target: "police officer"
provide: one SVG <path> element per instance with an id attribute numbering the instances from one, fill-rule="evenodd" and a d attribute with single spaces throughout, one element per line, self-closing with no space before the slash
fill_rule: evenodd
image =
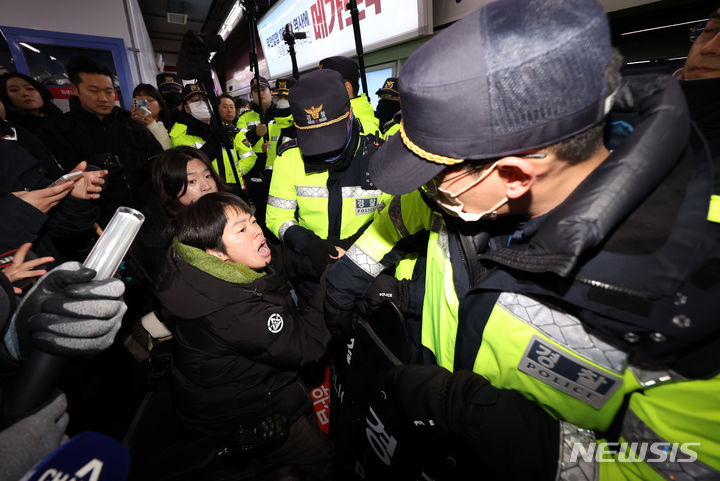
<path id="1" fill-rule="evenodd" d="M 478 459 L 507 479 L 707 479 L 720 477 L 720 422 L 716 414 L 720 389 L 717 313 L 719 284 L 703 282 L 720 250 L 720 225 L 708 212 L 713 185 L 710 157 L 703 142 L 690 125 L 682 92 L 672 79 L 650 77 L 627 79 L 617 87 L 618 60 L 611 53 L 609 30 L 603 8 L 593 0 L 491 2 L 444 31 L 410 56 L 398 79 L 405 112 L 399 133 L 371 161 L 371 179 L 381 188 L 398 195 L 421 187 L 431 208 L 422 208 L 417 190 L 388 207 L 386 243 L 420 229 L 430 229 L 423 310 L 422 342 L 439 366 L 405 366 L 389 371 L 385 391 L 419 428 L 457 435 L 474 446 Z M 350 276 L 371 278 L 387 261 L 377 253 L 352 247 L 328 276 L 328 284 L 340 285 Z M 639 118 L 632 132 L 611 155 L 602 144 L 603 122 L 614 98 L 618 110 L 635 112 Z M 453 67 L 456 89 L 449 96 L 443 81 Z M 461 117 L 451 108 L 462 100 L 468 106 Z M 562 39 L 556 37 L 558 22 L 562 22 Z M 467 51 L 478 57 L 468 63 Z"/>
<path id="2" fill-rule="evenodd" d="M 247 174 L 249 194 L 256 208 L 255 217 L 261 225 L 265 225 L 265 207 L 267 200 L 267 194 L 269 187 L 263 173 L 266 167 L 268 149 L 270 145 L 269 128 L 274 123 L 273 114 L 272 95 L 269 82 L 263 77 L 259 77 L 260 93 L 259 97 L 254 77 L 250 82 L 250 86 L 253 100 L 251 104 L 251 109 L 241 114 L 236 122 L 240 132 L 254 151 L 256 160 L 252 169 Z M 261 111 L 264 116 L 264 124 L 261 117 Z"/>
<path id="3" fill-rule="evenodd" d="M 273 97 L 274 107 L 272 111 L 273 115 L 273 122 L 268 125 L 269 133 L 269 143 L 267 151 L 267 156 L 266 169 L 271 169 L 277 156 L 277 148 L 284 143 L 292 140 L 296 138 L 294 124 L 289 102 L 289 94 L 290 90 L 297 80 L 292 77 L 284 77 L 276 80 L 275 88 L 273 92 Z"/>
<path id="4" fill-rule="evenodd" d="M 334 56 L 320 60 L 319 68 L 333 70 L 339 72 L 342 77 L 348 94 L 350 98 L 350 104 L 353 110 L 355 118 L 359 119 L 365 134 L 372 134 L 381 137 L 380 130 L 380 124 L 365 93 L 358 95 L 358 91 L 359 71 L 356 62 L 348 57 L 342 56 Z"/>
<path id="5" fill-rule="evenodd" d="M 156 79 L 159 93 L 160 92 L 170 110 L 175 111 L 181 111 L 183 102 L 182 99 L 182 94 L 183 86 L 182 82 L 176 74 L 168 72 L 164 72 L 157 75 Z"/>
<path id="6" fill-rule="evenodd" d="M 183 90 L 183 111 L 180 121 L 176 122 L 169 134 L 172 146 L 188 145 L 200 149 L 212 160 L 212 164 L 221 179 L 234 189 L 235 194 L 247 197 L 245 183 L 243 178 L 255 163 L 255 156 L 252 150 L 241 133 L 234 135 L 226 129 L 215 123 L 210 105 L 205 91 L 197 84 L 187 84 Z"/>
<path id="7" fill-rule="evenodd" d="M 298 141 L 287 142 L 279 148 L 273 171 L 267 209 L 267 226 L 284 243 L 296 252 L 315 258 L 337 257 L 336 247 L 346 249 L 361 233 L 382 203 L 383 193 L 374 187 L 368 176 L 368 160 L 377 150 L 376 139 L 371 135 L 362 135 L 359 123 L 355 118 L 341 76 L 333 70 L 320 70 L 304 75 L 290 91 L 289 99 Z"/>
<path id="8" fill-rule="evenodd" d="M 393 135 L 399 131 L 399 125 L 401 117 L 400 112 L 400 98 L 397 89 L 397 78 L 393 77 L 386 79 L 382 87 L 377 90 L 376 94 L 379 98 L 378 104 L 375 115 L 379 121 L 382 133 L 387 137 Z"/>

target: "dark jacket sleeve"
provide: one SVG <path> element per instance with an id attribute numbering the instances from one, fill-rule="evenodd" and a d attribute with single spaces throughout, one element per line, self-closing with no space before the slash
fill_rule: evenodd
<path id="1" fill-rule="evenodd" d="M 322 300 L 324 296 L 324 281 L 307 308 L 302 314 L 289 307 L 290 298 L 283 302 L 282 296 L 259 293 L 243 303 L 232 307 L 234 311 L 232 315 L 225 314 L 220 322 L 216 321 L 211 323 L 218 336 L 246 357 L 254 361 L 283 368 L 296 368 L 318 360 L 323 356 L 331 336 L 325 324 L 322 312 Z"/>
<path id="2" fill-rule="evenodd" d="M 38 233 L 43 226 L 47 219 L 46 215 L 28 203 L 23 201 L 11 193 L 0 195 L 0 219 L 2 219 L 2 225 L 0 225 L 0 253 L 20 247 L 20 245 L 26 242 L 33 242 L 37 237 Z"/>

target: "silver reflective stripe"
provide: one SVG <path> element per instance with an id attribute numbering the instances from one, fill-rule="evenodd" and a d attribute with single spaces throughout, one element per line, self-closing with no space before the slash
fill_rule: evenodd
<path id="1" fill-rule="evenodd" d="M 282 144 L 288 141 L 290 141 L 294 139 L 291 137 L 283 136 L 280 143 Z"/>
<path id="2" fill-rule="evenodd" d="M 259 122 L 261 121 L 248 121 L 247 124 L 249 127 L 253 127 L 261 123 Z"/>
<path id="3" fill-rule="evenodd" d="M 595 462 L 596 442 L 595 436 L 592 430 L 583 429 L 567 422 L 561 421 L 560 432 L 560 454 L 558 462 L 558 468 L 556 480 L 563 481 L 597 481 L 599 476 L 598 473 L 598 463 Z M 590 453 L 590 460 L 586 461 L 582 455 L 582 453 L 578 453 L 578 448 L 582 448 L 585 453 Z M 573 456 L 577 460 L 571 461 Z M 572 455 L 575 450 L 575 456 Z"/>
<path id="4" fill-rule="evenodd" d="M 241 159 L 249 157 L 255 154 L 254 153 L 252 150 L 251 150 L 239 155 L 238 154 L 238 159 Z"/>
<path id="5" fill-rule="evenodd" d="M 242 128 L 238 130 L 242 133 L 244 133 L 248 132 L 249 129 L 245 128 Z"/>
<path id="6" fill-rule="evenodd" d="M 644 387 L 648 387 L 673 380 L 681 380 L 686 378 L 672 371 L 658 367 L 644 366 L 640 367 L 631 364 L 628 368 L 640 384 Z"/>
<path id="7" fill-rule="evenodd" d="M 377 277 L 384 269 L 384 267 L 355 244 L 353 244 L 347 251 L 345 255 L 348 258 L 353 262 L 361 269 L 373 277 Z"/>
<path id="8" fill-rule="evenodd" d="M 278 231 L 278 236 L 281 241 L 284 242 L 284 236 L 287 230 L 291 227 L 295 225 L 299 225 L 294 220 L 290 220 L 288 221 L 287 221 L 281 225 Z"/>
<path id="9" fill-rule="evenodd" d="M 679 452 L 675 460 L 670 461 L 670 455 L 664 462 L 647 462 L 646 464 L 655 470 L 660 476 L 669 481 L 720 480 L 720 472 L 698 460 L 690 461 L 689 455 L 682 456 Z M 671 447 L 671 444 L 659 436 L 639 418 L 635 414 L 632 410 L 628 409 L 623 420 L 622 436 L 628 444 L 638 443 L 634 446 L 643 446 L 639 443 L 656 443 Z M 676 460 L 682 458 L 682 463 Z"/>
<path id="10" fill-rule="evenodd" d="M 313 186 L 296 186 L 296 195 L 299 197 L 314 197 L 325 198 L 329 197 L 329 191 L 327 187 Z"/>
<path id="11" fill-rule="evenodd" d="M 341 188 L 342 198 L 355 197 L 376 197 L 381 196 L 383 192 L 379 190 L 367 190 L 363 189 L 359 186 L 347 186 Z"/>
<path id="12" fill-rule="evenodd" d="M 296 209 L 298 204 L 296 200 L 286 199 L 270 195 L 267 203 L 270 206 L 283 209 L 294 210 Z"/>
<path id="13" fill-rule="evenodd" d="M 271 141 L 275 141 L 279 140 L 280 137 L 278 136 L 271 136 L 270 139 Z"/>
<path id="14" fill-rule="evenodd" d="M 438 234 L 437 242 L 442 251 L 447 259 L 450 259 L 449 242 L 449 236 L 447 228 L 443 224 Z"/>
<path id="15" fill-rule="evenodd" d="M 193 145 L 194 148 L 199 149 L 204 146 L 205 142 L 195 142 Z"/>
<path id="16" fill-rule="evenodd" d="M 589 360 L 621 376 L 626 368 L 627 354 L 594 336 L 588 333 L 578 319 L 571 315 L 529 297 L 513 293 L 504 292 L 499 297 L 496 303 L 514 315 L 518 319 L 535 328 L 579 356 Z"/>

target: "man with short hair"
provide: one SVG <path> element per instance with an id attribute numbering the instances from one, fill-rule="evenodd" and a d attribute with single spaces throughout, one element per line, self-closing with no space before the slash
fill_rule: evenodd
<path id="1" fill-rule="evenodd" d="M 233 127 L 236 119 L 236 112 L 234 100 L 231 95 L 224 93 L 218 97 L 219 101 L 218 110 L 219 116 L 221 121 L 226 124 L 233 124 Z"/>
<path id="2" fill-rule="evenodd" d="M 720 254 L 720 219 L 711 216 L 712 161 L 700 136 L 690 123 L 682 92 L 673 79 L 653 76 L 630 77 L 617 86 L 618 57 L 612 54 L 606 14 L 595 0 L 507 0 L 488 4 L 449 27 L 417 50 L 404 64 L 398 83 L 404 113 L 399 135 L 392 136 L 370 162 L 370 177 L 377 187 L 397 195 L 363 236 L 381 233 L 385 246 L 422 229 L 429 230 L 422 310 L 422 341 L 426 363 L 440 366 L 403 366 L 389 370 L 383 390 L 418 431 L 464 439 L 472 448 L 477 461 L 501 479 L 695 479 L 720 477 L 720 420 L 706 414 L 717 411 L 720 376 L 719 280 L 716 260 Z M 353 299 L 359 278 L 367 284 L 394 259 L 381 248 L 360 239 L 333 268 L 327 277 L 330 298 L 335 307 Z M 611 154 L 602 143 L 603 121 L 611 107 L 638 115 L 633 131 Z M 646 456 L 648 451 L 681 442 L 695 443 L 682 460 Z M 576 453 L 605 453 L 598 456 L 580 456 Z M 627 445 L 617 450 L 617 439 Z"/>
<path id="3" fill-rule="evenodd" d="M 363 128 L 364 134 L 372 134 L 377 136 L 383 138 L 380 132 L 380 124 L 374 113 L 373 109 L 365 93 L 358 95 L 359 85 L 359 72 L 357 63 L 349 57 L 343 56 L 333 56 L 321 60 L 319 64 L 319 69 L 327 69 L 336 71 L 341 74 L 346 89 L 348 94 L 355 118 L 359 119 Z"/>
<path id="4" fill-rule="evenodd" d="M 101 207 L 100 224 L 107 222 L 119 206 L 139 208 L 143 205 L 152 189 L 150 177 L 151 157 L 162 152 L 162 147 L 144 126 L 132 120 L 129 112 L 115 106 L 116 91 L 114 87 L 113 74 L 108 68 L 98 65 L 88 57 L 73 57 L 68 64 L 67 69 L 73 95 L 70 99 L 70 111 L 51 122 L 48 128 L 48 147 L 65 168 L 69 170 L 84 159 L 89 164 L 109 171 L 107 187 L 100 200 Z"/>

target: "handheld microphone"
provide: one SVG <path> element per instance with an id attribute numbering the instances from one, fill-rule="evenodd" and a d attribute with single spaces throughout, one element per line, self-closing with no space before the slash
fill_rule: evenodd
<path id="1" fill-rule="evenodd" d="M 70 481 L 126 481 L 130 466 L 130 455 L 120 443 L 107 435 L 95 432 L 85 432 L 74 437 L 59 447 L 23 476 L 20 481 L 48 481 L 60 479 Z"/>
<path id="2" fill-rule="evenodd" d="M 47 400 L 65 364 L 65 357 L 34 349 L 8 384 L 0 413 L 0 426 L 8 426 L 30 413 Z M 129 207 L 119 207 L 83 264 L 97 272 L 93 280 L 104 280 L 113 276 L 136 236 L 144 220 L 143 214 Z"/>

